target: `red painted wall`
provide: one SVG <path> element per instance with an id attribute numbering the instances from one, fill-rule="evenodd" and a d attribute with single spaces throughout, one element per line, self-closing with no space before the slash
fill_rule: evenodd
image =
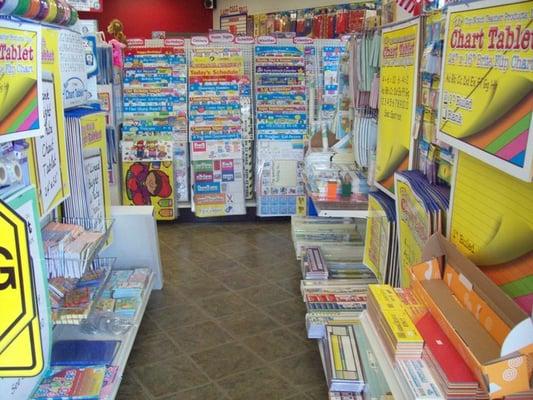
<path id="1" fill-rule="evenodd" d="M 212 28 L 212 11 L 204 8 L 202 0 L 103 0 L 103 13 L 80 13 L 80 17 L 84 19 L 97 19 L 99 23 L 99 29 L 105 32 L 110 21 L 117 18 L 123 22 L 125 35 L 130 38 L 137 37 L 151 37 L 152 31 L 162 31 L 191 33 L 205 33 Z"/>

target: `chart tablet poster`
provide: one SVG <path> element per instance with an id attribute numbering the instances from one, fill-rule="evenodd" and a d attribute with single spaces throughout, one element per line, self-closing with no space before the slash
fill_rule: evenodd
<path id="1" fill-rule="evenodd" d="M 33 293 L 34 297 L 32 301 L 35 305 L 34 316 L 31 320 L 19 334 L 0 355 L 0 392 L 8 398 L 19 399 L 31 398 L 31 394 L 41 378 L 41 373 L 48 368 L 50 356 L 52 332 L 50 323 L 51 319 L 48 292 L 47 274 L 45 269 L 36 193 L 34 187 L 27 187 L 6 200 L 7 207 L 18 216 L 22 218 L 21 228 L 26 232 L 18 237 L 25 240 L 20 242 L 29 256 L 31 266 L 26 270 L 30 273 L 33 284 L 33 290 L 28 293 Z M 4 308 L 2 316 L 7 315 Z M 5 232 L 0 232 L 3 239 Z M 7 245 L 4 240 L 3 246 Z"/>
<path id="2" fill-rule="evenodd" d="M 447 143 L 517 178 L 529 182 L 533 180 L 533 144 L 532 121 L 533 99 L 533 30 L 531 23 L 533 8 L 531 1 L 483 1 L 449 7 L 447 18 L 447 27 L 441 85 L 441 97 L 438 138 Z"/>
<path id="3" fill-rule="evenodd" d="M 40 135 L 42 131 L 43 122 L 42 118 L 41 81 L 41 29 L 38 25 L 3 20 L 0 29 L 0 143 Z"/>
<path id="4" fill-rule="evenodd" d="M 111 220 L 111 204 L 109 182 L 107 172 L 108 159 L 107 154 L 106 125 L 105 114 L 100 112 L 86 115 L 80 118 L 80 128 L 81 128 L 85 176 L 86 181 L 85 186 L 88 206 L 96 208 L 98 204 L 103 204 L 103 209 L 99 212 L 107 220 Z M 99 171 L 96 169 L 99 164 L 100 168 Z M 98 178 L 95 177 L 99 174 Z"/>
<path id="5" fill-rule="evenodd" d="M 62 79 L 62 91 L 64 106 L 66 108 L 73 108 L 84 104 L 88 98 L 87 81 L 87 77 L 84 46 L 82 38 L 79 33 L 66 29 L 59 29 L 59 54 L 61 71 L 60 75 Z"/>
<path id="6" fill-rule="evenodd" d="M 526 183 L 482 162 L 460 151 L 453 186 L 452 207 L 449 219 L 449 238 L 461 252 L 477 265 L 498 285 L 523 308 L 526 313 L 531 314 L 533 303 L 533 208 L 533 183 Z"/>
<path id="7" fill-rule="evenodd" d="M 411 146 L 411 138 L 414 124 L 417 93 L 420 22 L 418 18 L 407 22 L 383 29 L 381 51 L 380 90 L 376 163 L 376 185 L 390 195 L 394 196 L 394 173 L 408 169 L 412 161 Z"/>
<path id="8" fill-rule="evenodd" d="M 365 247 L 363 262 L 377 276 L 379 281 L 382 283 L 386 273 L 389 251 L 391 232 L 391 224 L 388 219 L 386 211 L 383 206 L 376 197 L 370 194 L 368 203 L 369 207 L 369 215 L 366 228 Z"/>
<path id="9" fill-rule="evenodd" d="M 70 188 L 65 135 L 65 123 L 60 74 L 58 42 L 58 30 L 49 28 L 42 28 L 42 80 L 43 124 L 44 134 L 31 140 L 28 154 L 30 178 L 32 183 L 36 188 L 41 218 L 46 215 L 70 195 Z"/>

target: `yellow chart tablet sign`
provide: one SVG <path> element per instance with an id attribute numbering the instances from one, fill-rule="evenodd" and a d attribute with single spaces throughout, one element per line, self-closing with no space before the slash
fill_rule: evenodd
<path id="1" fill-rule="evenodd" d="M 33 280 L 25 221 L 0 200 L 0 303 L 1 307 L 0 318 L 0 354 L 4 352 L 29 324 L 34 319 L 35 315 Z"/>

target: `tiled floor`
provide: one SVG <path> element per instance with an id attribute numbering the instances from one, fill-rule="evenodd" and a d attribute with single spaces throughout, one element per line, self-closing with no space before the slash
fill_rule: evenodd
<path id="1" fill-rule="evenodd" d="M 327 394 L 324 377 L 316 343 L 305 339 L 305 308 L 299 293 L 300 266 L 295 259 L 288 222 L 228 223 L 215 224 L 167 224 L 159 226 L 160 245 L 165 277 L 165 287 L 163 291 L 153 293 L 128 365 L 119 396 L 123 400 L 151 399 L 206 400 L 327 400 Z"/>

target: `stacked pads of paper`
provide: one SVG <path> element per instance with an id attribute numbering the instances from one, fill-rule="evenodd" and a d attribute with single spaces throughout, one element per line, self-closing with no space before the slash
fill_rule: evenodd
<path id="1" fill-rule="evenodd" d="M 326 379 L 328 384 L 329 390 L 333 392 L 347 392 L 360 393 L 365 389 L 365 385 L 363 373 L 353 325 L 328 325 L 326 328 L 326 334 L 322 343 L 324 354 Z"/>
<path id="2" fill-rule="evenodd" d="M 96 309 L 102 312 L 113 312 L 118 316 L 126 318 L 131 318 L 135 317 L 138 308 L 145 288 L 150 278 L 151 272 L 149 268 L 138 268 L 134 269 L 116 270 L 112 272 L 101 298 L 96 305 Z"/>
<path id="3" fill-rule="evenodd" d="M 424 359 L 430 368 L 437 383 L 444 393 L 447 399 L 477 399 L 484 398 L 483 394 L 480 390 L 478 382 L 472 371 L 467 365 L 464 359 L 457 351 L 450 340 L 430 313 L 426 313 L 415 325 L 423 337 L 425 343 L 424 354 Z"/>
<path id="4" fill-rule="evenodd" d="M 355 334 L 356 349 L 358 350 L 359 358 L 365 383 L 364 392 L 329 391 L 329 400 L 359 400 L 368 399 L 393 400 L 392 393 L 382 369 L 377 362 L 377 356 L 372 347 L 359 321 L 347 324 L 335 322 L 329 329 L 341 326 L 350 326 Z M 326 375 L 328 374 L 327 369 L 328 365 L 325 358 L 324 340 L 320 340 L 319 344 L 323 365 Z"/>
<path id="5" fill-rule="evenodd" d="M 87 231 L 83 227 L 72 224 L 66 224 L 54 222 L 50 222 L 42 229 L 42 233 L 45 257 L 47 261 L 48 271 L 51 278 L 56 277 L 81 278 L 86 268 L 87 264 L 94 255 L 96 251 L 102 243 L 104 237 L 104 233 Z"/>
<path id="6" fill-rule="evenodd" d="M 385 194 L 381 192 L 372 192 L 369 196 L 369 216 L 367 222 L 365 241 L 365 248 L 363 262 L 366 266 L 376 273 L 381 280 L 385 283 L 396 287 L 400 286 L 400 276 L 398 246 L 398 242 L 395 201 Z"/>
<path id="7" fill-rule="evenodd" d="M 387 285 L 369 285 L 367 302 L 368 306 L 368 314 L 384 340 L 386 349 L 390 357 L 396 360 L 407 359 L 417 359 L 421 358 L 424 342 L 421 336 L 406 310 L 400 298 L 391 286 Z"/>
<path id="8" fill-rule="evenodd" d="M 320 247 L 324 254 L 332 253 L 349 254 L 362 260 L 364 248 L 363 237 L 363 232 L 365 232 L 365 222 L 347 218 L 296 217 L 292 217 L 291 224 L 292 237 L 295 248 L 297 259 L 300 260 L 306 248 L 311 247 Z M 332 247 L 336 250 L 333 253 Z"/>
<path id="9" fill-rule="evenodd" d="M 52 307 L 52 318 L 55 324 L 79 324 L 88 317 L 91 311 L 94 300 L 107 278 L 109 270 L 106 268 L 98 268 L 93 270 L 89 270 L 79 279 L 59 277 L 49 279 L 49 295 Z"/>
<path id="10" fill-rule="evenodd" d="M 328 271 L 325 259 L 323 257 L 319 247 L 310 247 L 305 250 L 305 254 L 302 259 L 302 274 L 304 279 L 309 280 L 328 280 Z"/>

